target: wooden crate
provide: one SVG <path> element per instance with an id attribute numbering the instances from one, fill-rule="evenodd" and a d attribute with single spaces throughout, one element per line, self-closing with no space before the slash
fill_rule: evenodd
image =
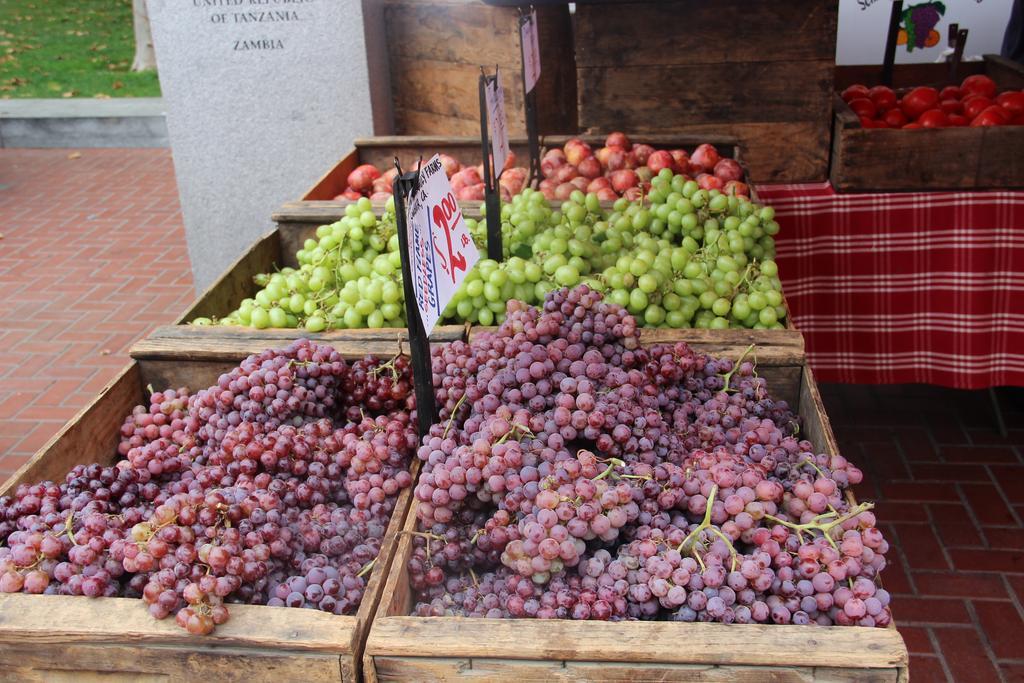
<path id="1" fill-rule="evenodd" d="M 586 681 L 794 681 L 888 681 L 904 683 L 908 680 L 908 650 L 895 627 L 884 628 L 754 625 L 664 622 L 589 622 L 409 616 L 414 599 L 405 568 L 412 551 L 412 535 L 405 533 L 399 538 L 398 549 L 366 645 L 363 670 L 367 681 L 532 680 Z M 768 346 L 758 350 L 758 373 L 767 379 L 773 395 L 791 402 L 803 418 L 803 436 L 824 452 L 839 452 L 818 389 L 801 352 Z M 407 532 L 416 530 L 415 502 L 404 527 Z M 735 347 L 724 355 L 739 356 Z"/>
<path id="2" fill-rule="evenodd" d="M 376 566 L 372 569 L 361 606 L 354 616 L 339 616 L 314 610 L 231 604 L 230 619 L 209 636 L 191 636 L 169 619 L 155 621 L 138 599 L 16 594 L 0 594 L 0 679 L 6 682 L 80 681 L 112 683 L 209 680 L 265 683 L 298 680 L 320 683 L 361 681 L 361 654 L 370 621 L 380 598 L 383 582 L 394 556 L 395 540 L 412 501 L 411 488 L 399 495 Z M 132 361 L 103 391 L 0 488 L 0 496 L 9 494 L 21 483 L 49 480 L 58 481 L 77 463 L 114 463 L 122 422 L 136 404 L 145 403 L 148 384 L 158 390 L 186 386 L 194 390 L 215 384 L 219 375 L 242 360 L 242 356 L 219 362 L 178 362 L 170 365 Z"/>
<path id="3" fill-rule="evenodd" d="M 821 181 L 827 178 L 829 129 L 838 9 L 838 1 L 804 0 L 782 3 L 742 0 L 709 3 L 696 0 L 579 4 L 574 15 L 580 128 L 596 132 L 624 131 L 729 134 L 744 143 L 754 183 Z"/>
<path id="4" fill-rule="evenodd" d="M 836 190 L 845 192 L 878 191 L 965 190 L 1024 187 L 1024 126 L 974 127 L 954 127 L 934 129 L 864 129 L 859 118 L 838 95 L 834 95 L 834 123 L 830 180 Z M 956 85 L 967 73 L 985 73 L 995 80 L 1000 89 L 1024 89 L 1024 66 L 995 55 L 986 55 L 984 62 L 977 64 L 968 63 L 955 80 Z M 893 84 L 898 88 L 926 85 L 940 87 L 950 84 L 948 65 L 944 64 L 895 65 Z M 871 87 L 880 81 L 880 67 L 857 67 L 837 69 L 837 87 L 859 82 Z"/>
<path id="5" fill-rule="evenodd" d="M 518 10 L 512 7 L 492 7 L 475 0 L 385 0 L 384 13 L 385 40 L 387 45 L 395 132 L 404 135 L 479 135 L 480 115 L 478 80 L 481 65 L 491 73 L 498 66 L 504 91 L 508 130 L 511 135 L 526 134 Z M 568 5 L 537 7 L 539 45 L 542 70 L 536 89 L 538 132 L 576 131 L 576 80 Z"/>
<path id="6" fill-rule="evenodd" d="M 185 324 L 199 317 L 223 317 L 237 308 L 243 299 L 253 296 L 259 290 L 253 279 L 256 274 L 272 272 L 276 267 L 297 266 L 295 255 L 307 238 L 315 238 L 316 227 L 337 219 L 315 218 L 304 222 L 299 215 L 298 220 L 284 221 L 257 241 L 228 268 L 172 325 L 156 327 L 147 338 L 139 342 L 135 348 L 141 350 L 139 357 L 164 357 L 157 352 L 162 348 L 172 352 L 191 348 L 202 350 L 209 345 L 226 353 L 229 358 L 235 353 L 252 353 L 241 349 L 261 349 L 279 344 L 283 345 L 297 337 L 306 337 L 329 343 L 344 354 L 367 354 L 394 355 L 398 350 L 398 339 L 408 339 L 405 328 L 333 330 L 316 333 L 292 329 L 263 329 L 228 326 L 193 326 Z M 431 341 L 448 341 L 464 338 L 465 326 L 436 326 L 430 337 Z M 247 340 L 247 346 L 233 345 L 233 340 Z"/>

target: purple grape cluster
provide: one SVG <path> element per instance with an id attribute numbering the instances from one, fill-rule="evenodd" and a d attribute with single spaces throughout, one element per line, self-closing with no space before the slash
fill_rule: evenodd
<path id="1" fill-rule="evenodd" d="M 864 475 L 840 455 L 820 453 L 799 436 L 800 420 L 785 402 L 772 397 L 748 352 L 735 361 L 699 354 L 683 343 L 641 346 L 635 321 L 626 311 L 582 286 L 549 293 L 541 309 L 510 301 L 505 321 L 496 331 L 442 347 L 433 353 L 434 386 L 442 417 L 423 438 L 417 455 L 425 465 L 415 488 L 417 527 L 407 570 L 419 599 L 413 613 L 424 616 L 455 615 L 503 618 L 628 619 L 881 626 L 890 623 L 889 597 L 878 581 L 888 547 L 867 505 L 852 505 L 844 493 Z"/>
<path id="2" fill-rule="evenodd" d="M 190 396 L 185 388 L 152 393 L 149 406 L 137 406 L 121 427 L 120 460 L 113 467 L 77 466 L 61 481 L 19 486 L 13 496 L 0 498 L 0 592 L 138 597 L 156 619 L 174 615 L 178 624 L 193 634 L 207 634 L 227 619 L 230 602 L 313 608 L 341 615 L 356 611 L 399 493 L 413 484 L 408 468 L 418 441 L 415 431 L 409 363 L 404 359 L 358 361 L 359 375 L 332 349 L 303 339 L 286 348 L 249 357 L 215 384 Z M 366 374 L 388 376 L 365 383 Z M 353 380 L 361 384 L 358 392 L 351 391 Z"/>

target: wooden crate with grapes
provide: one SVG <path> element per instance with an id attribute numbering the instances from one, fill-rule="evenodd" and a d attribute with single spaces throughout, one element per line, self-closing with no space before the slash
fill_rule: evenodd
<path id="1" fill-rule="evenodd" d="M 218 410 L 197 399 L 191 410 L 176 390 L 184 385 L 196 391 L 212 385 L 221 402 L 244 391 L 239 379 L 244 374 L 253 402 L 274 379 L 282 405 L 267 403 L 267 416 L 292 410 L 297 385 L 318 398 L 299 403 L 298 414 L 316 415 L 320 388 L 335 386 L 327 395 L 340 402 L 341 385 L 330 385 L 333 371 L 315 358 L 292 353 L 272 379 L 266 372 L 230 375 L 231 382 L 221 381 L 245 356 L 164 364 L 135 360 L 0 489 L 0 677 L 5 681 L 120 681 L 359 682 L 362 646 L 393 556 L 394 542 L 411 502 L 410 487 L 388 496 L 394 512 L 372 512 L 366 532 L 342 513 L 314 505 L 324 501 L 323 457 L 337 446 L 276 430 L 267 434 L 294 439 L 291 444 L 317 444 L 305 457 L 297 450 L 245 452 L 205 434 L 207 447 L 219 444 L 234 460 L 217 464 L 216 447 L 189 463 L 190 478 L 176 480 L 201 484 L 199 496 L 180 505 L 177 495 L 190 487 L 174 485 L 169 464 L 190 450 L 179 436 L 200 437 L 187 422 L 190 409 L 203 425 L 217 425 Z M 252 481 L 267 512 L 254 513 L 253 498 L 220 499 Z M 212 540 L 206 550 L 188 538 L 200 538 L 197 523 Z M 319 610 L 267 606 L 268 594 L 277 602 Z M 196 583 L 177 594 L 181 575 Z M 228 535 L 232 527 L 244 533 L 242 542 Z M 146 449 L 168 447 L 164 459 Z M 376 559 L 370 537 L 381 539 Z M 23 489 L 44 481 L 57 482 L 47 487 Z M 289 594 L 282 599 L 276 591 L 285 584 Z M 192 612 L 177 617 L 186 602 Z M 168 440 L 154 447 L 151 436 Z M 39 531 L 43 541 L 24 536 Z M 146 485 L 137 469 L 148 470 Z M 285 524 L 274 509 L 292 521 Z"/>
<path id="2" fill-rule="evenodd" d="M 847 487 L 863 475 L 840 456 L 817 386 L 801 351 L 764 344 L 752 349 L 686 349 L 669 343 L 638 357 L 619 313 L 582 313 L 587 301 L 560 299 L 553 301 L 570 321 L 519 316 L 515 340 L 483 334 L 445 355 L 450 367 L 463 367 L 457 356 L 499 358 L 492 372 L 453 374 L 453 385 L 474 392 L 465 404 L 451 388 L 433 439 L 420 453 L 426 461 L 365 650 L 364 674 L 369 681 L 513 680 L 908 681 L 908 654 L 877 576 L 888 545 L 875 527 L 870 504 L 858 504 Z M 579 336 L 583 330 L 604 334 L 602 347 Z M 515 376 L 511 387 L 501 373 L 505 362 Z"/>

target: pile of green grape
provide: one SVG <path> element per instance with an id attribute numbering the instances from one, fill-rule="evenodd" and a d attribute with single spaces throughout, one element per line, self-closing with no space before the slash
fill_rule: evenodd
<path id="1" fill-rule="evenodd" d="M 666 169 L 653 178 L 648 196 L 640 202 L 618 199 L 609 211 L 594 194 L 575 192 L 559 206 L 552 206 L 541 193 L 528 188 L 500 207 L 504 261 L 480 259 L 442 313 L 442 322 L 491 325 L 503 322 L 506 302 L 513 298 L 537 305 L 553 289 L 585 283 L 628 309 L 646 326 L 678 328 L 781 328 L 786 315 L 772 237 L 779 232 L 773 209 L 756 205 L 747 199 L 706 190 Z M 313 333 L 328 329 L 406 327 L 398 241 L 392 201 L 378 217 L 367 198 L 347 206 L 342 220 L 317 228 L 316 239 L 309 239 L 297 253 L 298 267 L 258 276 L 259 292 L 221 320 L 197 319 L 192 324 L 220 324 L 267 328 L 302 328 Z M 467 219 L 467 226 L 480 252 L 486 252 L 486 221 Z"/>

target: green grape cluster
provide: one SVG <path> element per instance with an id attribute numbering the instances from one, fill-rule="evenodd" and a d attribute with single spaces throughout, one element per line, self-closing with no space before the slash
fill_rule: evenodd
<path id="1" fill-rule="evenodd" d="M 741 197 L 700 189 L 696 182 L 665 169 L 652 179 L 650 191 L 644 201 L 617 200 L 610 210 L 603 207 L 596 195 L 576 191 L 556 208 L 538 191 L 526 189 L 501 206 L 502 262 L 482 258 L 469 273 L 441 315 L 442 322 L 493 325 L 504 321 L 507 300 L 517 299 L 536 306 L 553 289 L 585 283 L 628 309 L 646 326 L 680 328 L 781 328 L 786 315 L 772 237 L 780 230 L 773 210 Z M 298 266 L 255 277 L 261 289 L 218 323 L 260 328 L 302 328 L 308 331 L 406 326 L 399 247 L 392 201 L 378 218 L 368 198 L 348 205 L 341 221 L 320 227 L 296 254 Z M 487 253 L 486 220 L 465 219 L 479 252 Z M 211 319 L 196 319 L 192 324 L 215 324 Z"/>
<path id="2" fill-rule="evenodd" d="M 242 301 L 239 308 L 220 320 L 221 324 L 263 328 L 302 328 L 313 333 L 330 329 L 377 327 L 402 327 L 406 326 L 401 277 L 401 264 L 393 204 L 390 199 L 382 217 L 376 215 L 369 199 L 364 198 L 346 207 L 344 217 L 335 223 L 318 227 L 315 239 L 309 238 L 296 254 L 297 268 L 286 267 L 276 272 L 255 276 L 255 282 L 262 288 L 252 297 Z M 194 325 L 213 321 L 196 320 Z"/>

